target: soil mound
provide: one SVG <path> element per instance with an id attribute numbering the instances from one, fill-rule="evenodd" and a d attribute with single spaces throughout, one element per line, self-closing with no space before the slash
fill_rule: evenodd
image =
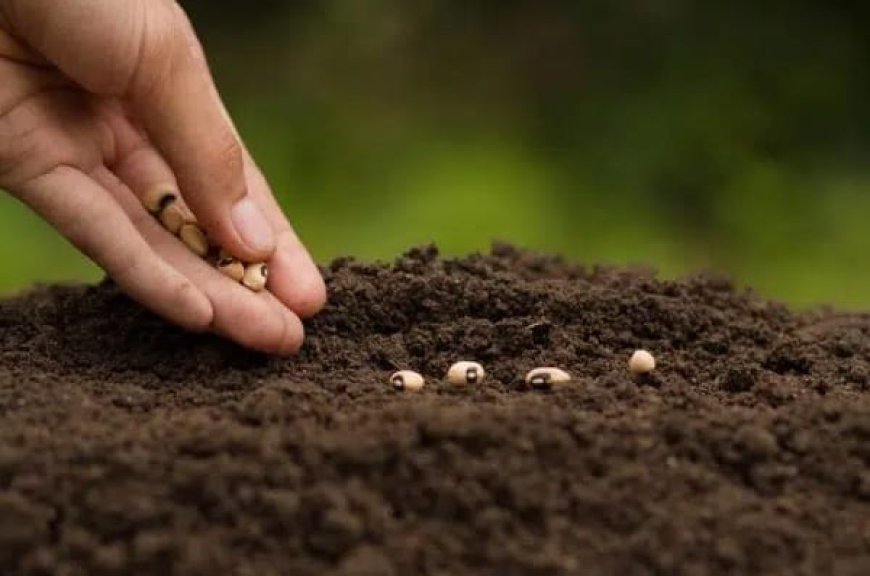
<path id="1" fill-rule="evenodd" d="M 187 335 L 141 310 L 108 283 L 92 287 L 46 287 L 0 305 L 0 574 L 29 574 L 448 575 L 473 574 L 807 574 L 864 575 L 870 573 L 870 316 L 825 313 L 797 314 L 711 277 L 659 282 L 649 271 L 581 267 L 497 245 L 491 254 L 444 261 L 432 247 L 413 250 L 389 266 L 339 259 L 325 270 L 332 299 L 326 311 L 309 324 L 306 348 L 297 359 L 272 359 L 247 352 L 211 337 Z M 525 389 L 521 377 L 531 368 L 552 365 L 571 371 L 577 381 L 552 393 Z M 490 373 L 483 385 L 458 389 L 439 382 L 450 363 L 465 359 L 480 361 Z M 427 376 L 429 384 L 421 394 L 395 392 L 386 382 L 392 370 L 411 367 Z M 635 348 L 651 349 L 660 364 L 653 376 L 631 377 L 625 363 Z"/>

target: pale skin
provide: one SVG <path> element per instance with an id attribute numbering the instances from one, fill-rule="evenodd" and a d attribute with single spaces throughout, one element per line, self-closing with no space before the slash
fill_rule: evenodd
<path id="1" fill-rule="evenodd" d="M 325 302 L 325 287 L 317 268 L 277 204 L 267 182 L 244 147 L 217 93 L 200 44 L 187 18 L 175 0 L 0 0 L 0 186 L 26 204 L 105 270 L 127 294 L 156 313 L 191 331 L 212 331 L 253 349 L 281 355 L 296 353 L 304 340 L 301 319 L 317 313 Z M 269 263 L 269 291 L 255 294 L 235 283 L 189 251 L 142 207 L 139 198 L 152 186 L 166 183 L 176 188 L 213 240 L 242 261 Z"/>

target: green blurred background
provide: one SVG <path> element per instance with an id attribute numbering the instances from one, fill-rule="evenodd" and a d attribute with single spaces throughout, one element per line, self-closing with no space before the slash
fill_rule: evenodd
<path id="1" fill-rule="evenodd" d="M 503 239 L 588 262 L 652 264 L 669 276 L 699 269 L 720 269 L 767 295 L 799 305 L 826 303 L 852 308 L 870 305 L 870 227 L 870 116 L 867 97 L 870 84 L 870 3 L 841 1 L 537 0 L 298 0 L 191 0 L 184 3 L 202 37 L 220 87 L 243 134 L 303 238 L 320 262 L 345 253 L 367 258 L 391 258 L 409 246 L 435 240 L 449 255 L 487 248 L 492 239 Z M 37 282 L 99 278 L 97 271 L 25 209 L 4 196 L 0 201 L 2 275 L 0 289 L 7 293 Z"/>

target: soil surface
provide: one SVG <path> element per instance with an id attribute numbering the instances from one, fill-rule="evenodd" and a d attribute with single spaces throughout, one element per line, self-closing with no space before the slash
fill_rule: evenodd
<path id="1" fill-rule="evenodd" d="M 660 281 L 645 270 L 586 268 L 496 245 L 491 255 L 442 261 L 433 248 L 415 249 L 390 266 L 338 260 L 326 269 L 332 303 L 308 326 L 308 342 L 298 358 L 274 359 L 247 352 L 212 337 L 184 334 L 134 305 L 112 286 L 46 287 L 0 304 L 0 569 L 1 574 L 382 575 L 711 574 L 870 575 L 870 315 L 795 312 L 735 289 L 721 277 Z M 564 367 L 577 380 L 549 393 L 525 389 L 521 377 L 534 366 Z M 490 374 L 482 385 L 455 388 L 440 381 L 449 365 L 464 358 L 482 362 Z M 427 376 L 428 387 L 420 394 L 397 392 L 387 382 L 392 370 L 412 368 Z M 631 377 L 625 365 L 634 348 L 649 348 L 660 362 L 653 377 Z"/>

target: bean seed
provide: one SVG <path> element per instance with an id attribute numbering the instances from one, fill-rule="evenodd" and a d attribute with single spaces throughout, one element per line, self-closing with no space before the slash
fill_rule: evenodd
<path id="1" fill-rule="evenodd" d="M 241 282 L 245 275 L 245 266 L 238 260 L 231 257 L 218 260 L 216 267 L 222 273 L 237 282 Z"/>
<path id="2" fill-rule="evenodd" d="M 656 366 L 656 362 L 654 356 L 649 352 L 645 350 L 636 350 L 633 354 L 629 361 L 629 369 L 634 374 L 645 374 L 653 371 Z"/>
<path id="3" fill-rule="evenodd" d="M 169 205 L 176 201 L 178 196 L 172 187 L 167 185 L 158 185 L 147 190 L 141 200 L 144 207 L 150 212 L 154 214 L 158 214 Z"/>
<path id="4" fill-rule="evenodd" d="M 179 237 L 189 249 L 200 257 L 204 257 L 208 254 L 209 246 L 208 240 L 204 232 L 197 224 L 185 223 L 180 228 L 178 233 Z"/>
<path id="5" fill-rule="evenodd" d="M 259 292 L 265 289 L 268 278 L 268 266 L 264 263 L 255 263 L 247 266 L 242 280 L 242 284 L 254 292 Z"/>
<path id="6" fill-rule="evenodd" d="M 177 202 L 172 202 L 161 210 L 159 214 L 159 218 L 164 227 L 172 233 L 177 235 L 184 224 L 189 223 L 195 223 L 195 218 L 189 210 L 182 206 Z"/>
<path id="7" fill-rule="evenodd" d="M 548 389 L 552 388 L 554 384 L 567 382 L 571 380 L 570 374 L 558 368 L 549 367 L 535 368 L 527 374 L 525 380 L 527 384 L 536 389 Z"/>
<path id="8" fill-rule="evenodd" d="M 417 392 L 422 390 L 425 385 L 425 381 L 422 375 L 416 372 L 408 370 L 405 370 L 394 373 L 390 378 L 390 382 L 394 388 L 399 391 Z"/>
<path id="9" fill-rule="evenodd" d="M 454 364 L 449 368 L 446 377 L 447 382 L 454 385 L 477 384 L 482 382 L 485 377 L 485 370 L 479 363 L 466 361 L 462 361 Z"/>

